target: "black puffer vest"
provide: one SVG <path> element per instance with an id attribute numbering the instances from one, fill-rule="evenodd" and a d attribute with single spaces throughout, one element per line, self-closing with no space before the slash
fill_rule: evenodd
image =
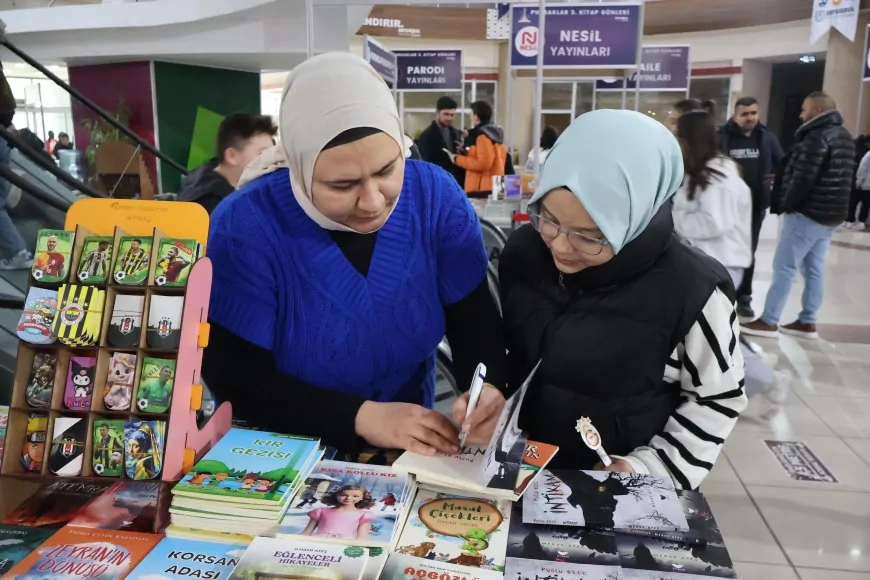
<path id="1" fill-rule="evenodd" d="M 527 394 L 520 415 L 520 425 L 532 439 L 561 446 L 551 468 L 591 469 L 600 459 L 586 447 L 575 428 L 578 418 L 589 417 L 600 432 L 606 452 L 622 456 L 651 441 L 680 403 L 680 386 L 663 381 L 669 357 L 696 321 L 712 293 L 719 286 L 733 301 L 734 289 L 728 273 L 717 261 L 680 242 L 675 233 L 668 203 L 656 215 L 646 230 L 606 264 L 563 277 L 562 284 L 549 250 L 532 226 L 524 226 L 511 236 L 501 258 L 499 270 L 506 336 L 510 352 L 511 384 L 519 384 L 541 358 L 542 363 Z"/>

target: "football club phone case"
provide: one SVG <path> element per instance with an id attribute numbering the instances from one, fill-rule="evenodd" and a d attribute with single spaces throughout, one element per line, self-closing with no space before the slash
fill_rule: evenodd
<path id="1" fill-rule="evenodd" d="M 46 284 L 55 284 L 65 282 L 68 276 L 75 233 L 71 231 L 42 229 L 38 232 L 33 264 L 31 274 L 34 281 Z"/>
<path id="2" fill-rule="evenodd" d="M 138 410 L 144 413 L 162 414 L 168 411 L 171 400 L 175 375 L 176 361 L 171 359 L 144 357 L 136 397 Z"/>
<path id="3" fill-rule="evenodd" d="M 77 356 L 70 358 L 68 371 L 64 394 L 64 406 L 68 409 L 76 411 L 85 411 L 90 409 L 97 359 L 93 357 L 85 357 Z"/>
<path id="4" fill-rule="evenodd" d="M 105 391 L 103 397 L 106 408 L 115 411 L 126 411 L 130 409 L 133 393 L 135 370 L 136 372 L 137 355 L 124 353 L 114 353 L 111 358 Z"/>
<path id="5" fill-rule="evenodd" d="M 184 296 L 174 296 L 152 295 L 150 302 L 146 335 L 146 340 L 148 347 L 156 349 L 178 349 L 180 345 L 180 332 L 184 301 Z"/>
<path id="6" fill-rule="evenodd" d="M 74 347 L 85 347 L 94 346 L 98 344 L 101 331 L 102 313 L 104 307 L 106 292 L 93 286 L 88 286 L 67 284 L 60 287 L 58 294 L 58 309 L 53 328 L 54 333 L 62 344 Z"/>
<path id="7" fill-rule="evenodd" d="M 41 472 L 46 441 L 47 437 L 46 434 L 48 423 L 48 415 L 41 413 L 31 413 L 28 418 L 25 439 L 23 443 L 21 462 L 22 467 L 28 471 L 37 473 Z"/>
<path id="8" fill-rule="evenodd" d="M 153 241 L 151 236 L 124 236 L 119 239 L 119 246 L 116 252 L 113 276 L 115 283 L 125 285 L 144 285 L 147 280 L 149 271 L 150 257 Z"/>
<path id="9" fill-rule="evenodd" d="M 158 286 L 175 287 L 182 287 L 186 285 L 190 270 L 193 264 L 199 256 L 199 243 L 192 239 L 176 239 L 166 238 L 159 241 L 154 283 Z"/>
<path id="10" fill-rule="evenodd" d="M 60 416 L 55 418 L 54 423 L 52 442 L 48 462 L 48 470 L 55 475 L 74 477 L 82 474 L 84 449 L 87 435 L 87 418 L 81 417 L 70 417 Z"/>
<path id="11" fill-rule="evenodd" d="M 124 455 L 125 419 L 98 419 L 93 422 L 93 450 L 92 467 L 95 475 L 105 477 L 120 477 L 124 471 Z"/>
<path id="12" fill-rule="evenodd" d="M 25 399 L 27 404 L 32 407 L 42 409 L 46 409 L 50 407 L 53 388 L 56 373 L 57 357 L 56 353 L 35 352 L 30 374 L 25 391 Z"/>
<path id="13" fill-rule="evenodd" d="M 110 275 L 113 238 L 112 236 L 87 236 L 83 243 L 81 256 L 76 277 L 83 284 L 97 285 L 104 284 Z"/>
<path id="14" fill-rule="evenodd" d="M 158 478 L 161 470 L 164 453 L 166 426 L 165 421 L 157 420 L 153 421 L 134 421 L 126 423 L 124 431 L 125 439 L 125 473 L 128 478 L 136 480 L 153 479 Z"/>
<path id="15" fill-rule="evenodd" d="M 35 287 L 31 287 L 28 292 L 22 314 L 16 329 L 17 336 L 22 340 L 31 344 L 44 345 L 53 344 L 56 340 L 56 336 L 53 331 L 53 324 L 57 313 L 58 291 Z"/>
<path id="16" fill-rule="evenodd" d="M 107 335 L 107 341 L 110 346 L 122 348 L 134 348 L 139 347 L 145 298 L 145 296 L 116 294 Z"/>

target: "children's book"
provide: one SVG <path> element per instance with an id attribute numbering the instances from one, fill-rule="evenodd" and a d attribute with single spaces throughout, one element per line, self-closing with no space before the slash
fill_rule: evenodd
<path id="1" fill-rule="evenodd" d="M 0 526 L 0 574 L 3 574 L 9 570 L 17 563 L 33 551 L 57 531 L 49 528 L 38 528 L 15 526 Z"/>
<path id="2" fill-rule="evenodd" d="M 119 481 L 104 493 L 78 510 L 68 525 L 83 527 L 152 533 L 156 530 L 155 523 L 158 517 L 158 504 L 163 486 L 160 482 L 144 481 Z"/>
<path id="3" fill-rule="evenodd" d="M 119 580 L 125 578 L 129 573 L 161 539 L 159 535 L 66 526 L 45 541 L 40 547 L 17 563 L 6 575 L 17 580 L 35 580 L 87 578 L 93 580 Z"/>
<path id="4" fill-rule="evenodd" d="M 701 545 L 711 545 L 724 546 L 724 539 L 705 497 L 699 492 L 684 490 L 675 490 L 687 520 L 689 529 L 688 531 L 653 530 L 633 527 L 616 529 L 617 532 L 639 535 L 677 542 Z"/>
<path id="5" fill-rule="evenodd" d="M 299 471 L 308 465 L 319 444 L 318 439 L 233 428 L 216 444 L 172 490 L 173 495 L 206 500 L 210 497 L 225 502 L 283 506 L 291 491 L 296 489 L 301 482 L 297 482 Z"/>
<path id="6" fill-rule="evenodd" d="M 164 538 L 129 575 L 127 580 L 185 580 L 189 579 L 210 580 L 224 580 L 238 564 L 246 549 L 244 544 L 232 544 L 169 538 Z"/>
<path id="7" fill-rule="evenodd" d="M 359 580 L 363 573 L 368 556 L 367 550 L 361 547 L 261 537 L 256 537 L 247 549 L 241 560 L 230 576 L 228 580 L 249 580 L 258 578 L 289 579 Z"/>
<path id="8" fill-rule="evenodd" d="M 617 534 L 618 550 L 625 580 L 694 580 L 718 578 L 737 578 L 731 558 L 724 546 L 704 546 L 684 544 L 653 538 L 622 534 Z"/>
<path id="9" fill-rule="evenodd" d="M 38 490 L 3 519 L 2 524 L 35 527 L 43 527 L 58 528 L 66 525 L 80 508 L 107 490 L 114 482 L 98 482 L 94 481 L 82 482 L 62 479 L 58 479 Z"/>
<path id="10" fill-rule="evenodd" d="M 421 559 L 435 559 L 466 568 L 489 570 L 500 573 L 504 573 L 511 509 L 511 503 L 507 500 L 477 498 L 436 492 L 426 489 L 419 489 L 411 512 L 394 551 Z"/>
<path id="11" fill-rule="evenodd" d="M 428 578 L 434 579 L 467 580 L 518 580 L 514 577 L 509 579 L 498 571 L 483 569 L 471 569 L 445 561 L 437 556 L 433 559 L 418 558 L 411 555 L 399 553 L 389 553 L 385 566 L 378 580 L 418 580 Z M 527 580 L 537 580 L 532 577 Z"/>
<path id="12" fill-rule="evenodd" d="M 586 580 L 622 580 L 621 570 L 619 566 L 579 564 L 562 561 L 543 561 L 512 558 L 508 558 L 504 577 L 513 580 L 572 580 L 579 578 Z"/>
<path id="13" fill-rule="evenodd" d="M 397 517 L 406 500 L 405 494 L 409 491 L 409 477 L 390 468 L 373 465 L 332 461 L 321 461 L 308 477 L 300 493 L 295 496 L 276 533 L 276 537 L 297 536 L 310 536 L 320 541 L 379 547 L 389 547 L 397 527 Z"/>
<path id="14" fill-rule="evenodd" d="M 368 554 L 368 558 L 366 562 L 361 580 L 378 580 L 383 577 L 382 573 L 387 562 L 387 559 L 390 554 L 386 549 L 375 547 L 367 548 Z"/>
<path id="15" fill-rule="evenodd" d="M 254 537 L 242 534 L 223 532 L 186 527 L 172 523 L 163 531 L 168 538 L 184 539 L 198 541 L 204 541 L 217 543 L 248 546 Z"/>
<path id="16" fill-rule="evenodd" d="M 525 523 L 579 526 L 607 529 L 622 528 L 641 528 L 654 530 L 687 531 L 688 525 L 672 482 L 666 479 L 642 474 L 598 471 L 562 470 L 546 470 L 532 482 L 523 500 L 523 518 Z"/>

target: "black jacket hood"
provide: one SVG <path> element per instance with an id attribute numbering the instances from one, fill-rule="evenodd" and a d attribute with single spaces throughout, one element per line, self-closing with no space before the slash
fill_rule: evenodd
<path id="1" fill-rule="evenodd" d="M 195 202 L 206 197 L 215 197 L 222 200 L 235 191 L 234 187 L 220 174 L 215 171 L 217 160 L 213 159 L 201 166 L 188 175 L 182 178 L 180 191 L 177 200 L 182 201 L 188 201 Z"/>

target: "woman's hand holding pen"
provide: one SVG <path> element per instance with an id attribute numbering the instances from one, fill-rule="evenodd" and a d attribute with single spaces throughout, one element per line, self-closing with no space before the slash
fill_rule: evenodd
<path id="1" fill-rule="evenodd" d="M 361 406 L 356 418 L 356 433 L 374 446 L 386 449 L 401 449 L 424 455 L 433 455 L 438 451 L 450 454 L 459 453 L 459 438 L 457 430 L 446 417 L 435 411 L 410 403 L 383 403 L 368 401 Z"/>
<path id="2" fill-rule="evenodd" d="M 506 401 L 501 392 L 490 384 L 484 383 L 477 403 L 470 416 L 466 417 L 471 391 L 463 393 L 453 404 L 452 413 L 454 421 L 460 425 L 462 430 L 469 434 L 466 442 L 481 444 L 487 443 L 491 438 L 502 410 Z"/>

